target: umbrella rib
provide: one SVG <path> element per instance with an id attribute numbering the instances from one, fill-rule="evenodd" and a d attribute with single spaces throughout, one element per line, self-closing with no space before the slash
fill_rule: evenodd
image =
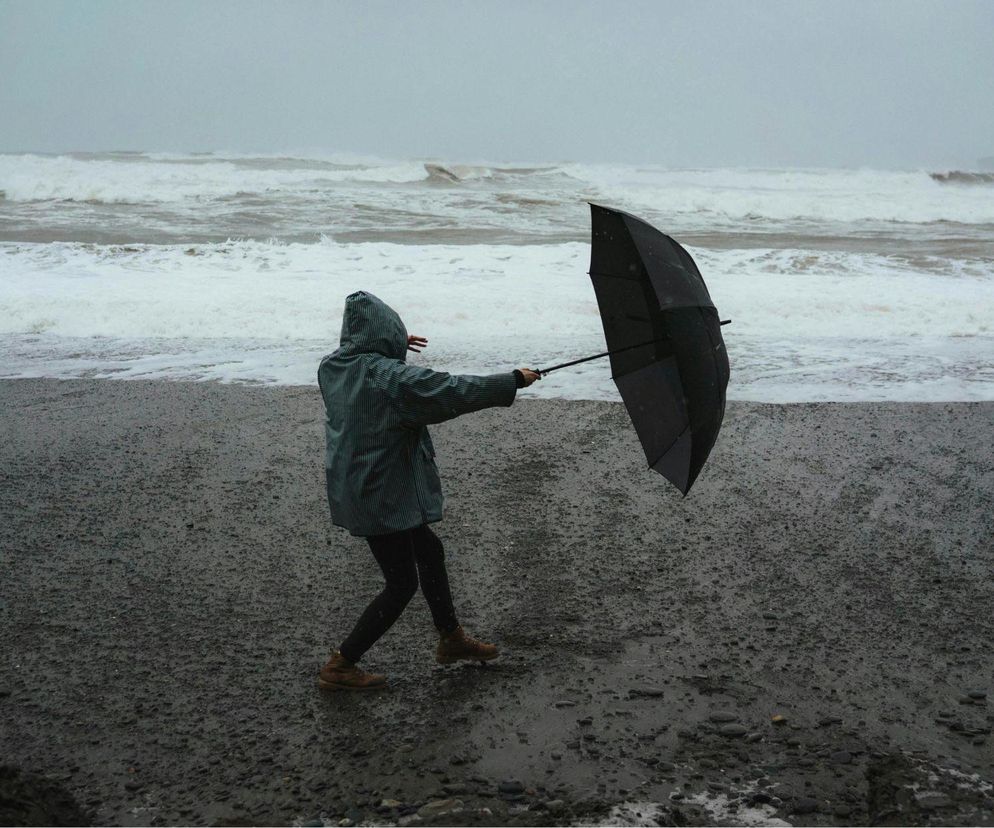
<path id="1" fill-rule="evenodd" d="M 690 432 L 690 426 L 688 425 L 671 443 L 659 456 L 656 460 L 649 464 L 650 469 L 654 467 L 656 463 L 658 463 L 689 430 Z"/>
<path id="2" fill-rule="evenodd" d="M 609 278 L 616 278 L 631 281 L 641 281 L 641 276 L 637 275 L 633 276 L 614 274 L 597 271 L 588 271 L 588 275 Z"/>

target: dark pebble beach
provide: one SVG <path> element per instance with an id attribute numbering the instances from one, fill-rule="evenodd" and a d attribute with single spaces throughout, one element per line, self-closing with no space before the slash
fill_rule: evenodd
<path id="1" fill-rule="evenodd" d="M 621 403 L 519 400 L 511 409 L 489 410 L 431 428 L 447 498 L 445 520 L 433 527 L 444 542 L 460 621 L 473 634 L 502 646 L 502 658 L 486 666 L 438 667 L 431 619 L 420 595 L 362 665 L 390 676 L 389 691 L 354 695 L 319 691 L 316 672 L 382 582 L 366 544 L 331 525 L 323 483 L 323 409 L 318 389 L 159 382 L 13 380 L 0 382 L 0 754 L 0 824 L 63 819 L 104 825 L 595 824 L 994 825 L 994 577 L 994 403 L 729 404 L 720 438 L 696 485 L 686 498 L 650 470 Z"/>

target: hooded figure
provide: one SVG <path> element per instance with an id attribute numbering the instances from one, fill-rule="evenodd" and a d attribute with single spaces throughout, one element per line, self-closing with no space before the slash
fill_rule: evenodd
<path id="1" fill-rule="evenodd" d="M 357 626 L 321 672 L 319 684 L 327 689 L 370 689 L 385 686 L 385 677 L 366 674 L 354 665 L 363 654 L 396 621 L 420 583 L 442 638 L 436 657 L 441 664 L 466 659 L 488 660 L 497 656 L 497 648 L 468 637 L 455 620 L 441 542 L 427 525 L 442 519 L 443 496 L 428 425 L 489 407 L 512 405 L 517 391 L 540 377 L 528 368 L 485 376 L 449 374 L 406 364 L 406 352 L 428 342 L 420 337 L 410 337 L 399 315 L 374 295 L 360 291 L 347 296 L 339 348 L 322 360 L 317 375 L 326 410 L 326 487 L 333 523 L 366 538 L 387 582 L 384 589 L 363 614 Z"/>

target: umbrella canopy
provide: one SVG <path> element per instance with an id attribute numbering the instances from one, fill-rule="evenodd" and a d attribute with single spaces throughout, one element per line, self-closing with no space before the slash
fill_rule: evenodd
<path id="1" fill-rule="evenodd" d="M 716 440 L 724 414 L 729 365 L 720 327 L 719 317 L 696 263 L 681 245 L 642 220 L 626 213 L 592 204 L 592 242 L 590 275 L 598 302 L 615 381 L 643 447 L 649 465 L 686 494 L 698 476 Z"/>

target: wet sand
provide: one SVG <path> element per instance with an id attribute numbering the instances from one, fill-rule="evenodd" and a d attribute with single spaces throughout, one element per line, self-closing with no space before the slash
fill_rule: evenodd
<path id="1" fill-rule="evenodd" d="M 436 667 L 430 618 L 420 597 L 367 657 L 366 666 L 389 673 L 393 689 L 381 694 L 328 694 L 315 688 L 316 672 L 380 582 L 364 543 L 331 526 L 323 491 L 321 405 L 317 389 L 132 382 L 23 380 L 0 382 L 0 640 L 0 761 L 57 781 L 101 824 L 285 824 L 292 823 L 567 824 L 582 821 L 652 824 L 994 824 L 992 721 L 994 614 L 994 404 L 731 404 L 712 459 L 687 499 L 649 470 L 620 403 L 526 400 L 432 428 L 448 498 L 446 519 L 435 529 L 446 544 L 457 607 L 467 629 L 503 646 L 504 656 L 490 666 Z"/>

